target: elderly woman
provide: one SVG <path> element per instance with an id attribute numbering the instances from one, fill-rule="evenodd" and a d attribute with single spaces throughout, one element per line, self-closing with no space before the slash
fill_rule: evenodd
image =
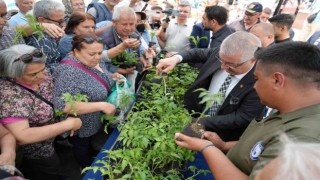
<path id="1" fill-rule="evenodd" d="M 0 73 L 3 77 L 0 81 L 0 123 L 4 125 L 15 137 L 17 141 L 21 146 L 24 157 L 21 169 L 27 179 L 55 179 L 59 178 L 58 172 L 59 164 L 59 159 L 54 149 L 53 144 L 54 137 L 68 131 L 74 131 L 80 128 L 82 123 L 79 118 L 68 118 L 61 122 L 56 122 L 54 115 L 53 106 L 51 102 L 53 95 L 53 85 L 51 77 L 45 70 L 46 56 L 40 51 L 32 46 L 24 45 L 16 45 L 0 52 Z"/>
<path id="2" fill-rule="evenodd" d="M 101 61 L 103 48 L 103 44 L 102 39 L 92 34 L 85 35 L 78 35 L 73 38 L 73 44 L 72 55 L 65 57 L 54 73 L 55 84 L 54 97 L 54 105 L 57 109 L 61 109 L 66 113 L 72 113 L 72 109 L 76 109 L 78 114 L 82 121 L 83 125 L 76 135 L 72 137 L 73 151 L 76 159 L 81 167 L 85 167 L 90 165 L 92 161 L 89 151 L 92 136 L 97 133 L 101 126 L 100 117 L 102 112 L 111 115 L 115 113 L 115 106 L 109 103 L 105 102 L 110 91 L 110 88 L 113 84 L 113 80 L 110 73 L 107 70 L 105 64 Z M 88 102 L 77 102 L 73 104 L 72 108 L 60 98 L 63 93 L 70 93 L 74 95 L 80 93 L 88 97 Z"/>
<path id="3" fill-rule="evenodd" d="M 69 53 L 72 51 L 72 38 L 76 35 L 86 34 L 90 33 L 94 33 L 95 29 L 95 21 L 94 17 L 89 14 L 82 12 L 74 12 L 70 17 L 70 18 L 65 29 L 66 36 L 62 37 L 59 43 L 58 49 L 60 53 L 62 58 L 63 58 Z"/>

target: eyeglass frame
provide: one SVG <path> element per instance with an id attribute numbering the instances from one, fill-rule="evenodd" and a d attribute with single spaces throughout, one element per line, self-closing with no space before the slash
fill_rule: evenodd
<path id="1" fill-rule="evenodd" d="M 244 14 L 249 17 L 252 17 L 258 14 L 257 12 L 253 13 L 251 13 L 247 11 L 246 10 Z"/>
<path id="2" fill-rule="evenodd" d="M 241 66 L 247 62 L 253 59 L 250 59 L 240 63 L 231 65 L 223 61 L 220 57 L 216 56 L 216 57 L 221 63 L 222 64 L 223 64 L 232 69 L 235 69 Z"/>
<path id="3" fill-rule="evenodd" d="M 44 53 L 40 50 L 38 49 L 36 49 L 30 53 L 27 53 L 22 55 L 14 60 L 13 63 L 20 61 L 20 60 L 26 64 L 28 64 L 32 62 L 33 62 L 33 58 L 40 58 L 44 57 Z"/>
<path id="4" fill-rule="evenodd" d="M 43 18 L 48 20 L 59 24 L 59 26 L 62 26 L 63 23 L 67 23 L 65 21 L 65 19 L 60 19 L 59 21 L 48 18 L 44 17 Z"/>

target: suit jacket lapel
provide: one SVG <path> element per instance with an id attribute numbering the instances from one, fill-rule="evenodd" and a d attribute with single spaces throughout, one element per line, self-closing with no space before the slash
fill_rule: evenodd
<path id="1" fill-rule="evenodd" d="M 231 91 L 228 95 L 223 103 L 220 108 L 219 111 L 226 107 L 227 106 L 231 103 L 235 103 L 235 104 L 239 103 L 241 97 L 240 96 L 241 94 L 249 88 L 253 88 L 253 85 L 251 85 L 255 82 L 253 74 L 255 67 L 255 65 L 238 83 Z"/>

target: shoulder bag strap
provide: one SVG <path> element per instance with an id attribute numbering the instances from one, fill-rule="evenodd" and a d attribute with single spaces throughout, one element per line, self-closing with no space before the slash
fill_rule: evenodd
<path id="1" fill-rule="evenodd" d="M 33 94 L 36 97 L 49 105 L 54 109 L 53 103 L 52 103 L 48 100 L 44 98 L 44 97 L 32 90 L 28 88 L 27 88 L 24 86 L 20 84 L 10 80 L 10 79 L 7 78 L 6 80 L 12 83 L 13 84 L 14 84 L 21 87 L 26 90 Z"/>
<path id="2" fill-rule="evenodd" d="M 110 90 L 109 85 L 100 77 L 96 74 L 85 67 L 81 64 L 71 60 L 63 60 L 65 61 L 61 61 L 60 64 L 68 64 L 78 68 L 86 72 L 96 79 L 99 82 L 106 88 L 107 92 L 111 91 Z"/>

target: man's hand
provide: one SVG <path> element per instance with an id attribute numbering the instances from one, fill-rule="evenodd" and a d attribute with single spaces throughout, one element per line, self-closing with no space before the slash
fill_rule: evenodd
<path id="1" fill-rule="evenodd" d="M 173 69 L 179 61 L 179 58 L 175 57 L 171 57 L 169 58 L 161 59 L 156 67 L 156 72 L 157 74 L 161 72 L 163 72 L 167 73 L 168 71 Z"/>
<path id="2" fill-rule="evenodd" d="M 179 53 L 175 51 L 169 51 L 171 52 L 167 52 L 165 55 L 166 58 L 172 57 L 174 55 Z"/>
<path id="3" fill-rule="evenodd" d="M 54 24 L 50 23 L 41 23 L 41 25 L 44 29 L 44 31 L 50 35 L 52 37 L 58 39 L 64 36 L 65 34 L 64 30 L 58 26 Z"/>
<path id="4" fill-rule="evenodd" d="M 214 132 L 206 131 L 202 134 L 202 138 L 205 138 L 212 142 L 217 148 L 223 151 L 227 150 L 225 148 L 226 142 L 225 142 Z"/>
<path id="5" fill-rule="evenodd" d="M 140 61 L 143 63 L 144 67 L 144 71 L 150 69 L 152 67 L 152 63 L 150 62 L 148 62 L 150 61 L 144 58 L 145 57 L 140 57 Z"/>
<path id="6" fill-rule="evenodd" d="M 148 48 L 144 53 L 144 54 L 146 58 L 146 59 L 153 58 L 157 55 L 156 54 L 153 48 Z"/>
<path id="7" fill-rule="evenodd" d="M 154 52 L 156 55 L 157 51 L 157 45 L 155 44 L 151 46 L 151 48 Z"/>
<path id="8" fill-rule="evenodd" d="M 140 41 L 136 39 L 132 38 L 131 38 L 124 40 L 123 43 L 126 49 L 127 48 L 134 48 L 134 49 L 139 47 L 140 45 Z"/>
<path id="9" fill-rule="evenodd" d="M 162 29 L 166 29 L 169 25 L 169 23 L 165 22 L 164 20 L 161 24 Z"/>
<path id="10" fill-rule="evenodd" d="M 135 67 L 130 67 L 132 68 L 128 68 L 126 69 L 120 68 L 118 69 L 118 73 L 123 74 L 123 75 L 126 74 L 133 74 L 135 69 L 137 68 Z"/>
<path id="11" fill-rule="evenodd" d="M 190 137 L 180 133 L 176 133 L 175 136 L 175 143 L 180 146 L 191 150 L 198 151 L 199 151 L 204 147 L 210 144 L 213 144 L 210 141 L 202 139 Z"/>

